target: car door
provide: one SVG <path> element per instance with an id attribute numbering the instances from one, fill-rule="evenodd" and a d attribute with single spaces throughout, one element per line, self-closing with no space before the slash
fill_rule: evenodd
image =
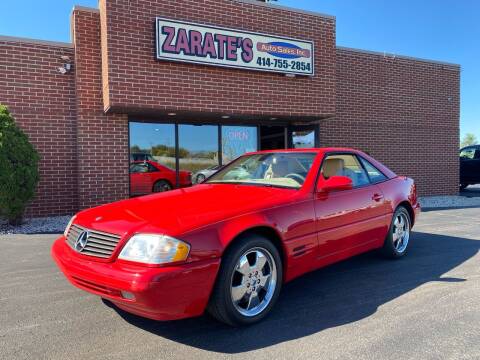
<path id="1" fill-rule="evenodd" d="M 150 179 L 148 164 L 146 163 L 133 163 L 130 168 L 130 181 L 131 195 L 141 195 L 146 194 L 151 192 L 151 186 L 149 189 Z"/>
<path id="2" fill-rule="evenodd" d="M 322 163 L 314 202 L 316 221 L 316 228 L 318 236 L 318 258 L 320 266 L 340 260 L 377 246 L 382 241 L 385 235 L 387 226 L 385 217 L 387 209 L 382 192 L 378 186 L 371 183 L 367 173 L 356 155 L 352 153 L 332 153 L 326 155 Z M 321 192 L 322 182 L 335 175 L 349 177 L 352 181 L 353 189 L 343 190 L 328 192 Z"/>
<path id="3" fill-rule="evenodd" d="M 480 162 L 474 160 L 477 155 L 478 149 L 477 151 L 475 147 L 469 147 L 461 150 L 460 155 L 460 183 L 463 184 L 475 183 L 480 175 L 476 176 L 476 166 L 474 166 Z"/>
<path id="4" fill-rule="evenodd" d="M 473 165 L 473 171 L 472 178 L 474 179 L 474 183 L 480 183 L 480 147 L 476 147 L 475 150 Z"/>

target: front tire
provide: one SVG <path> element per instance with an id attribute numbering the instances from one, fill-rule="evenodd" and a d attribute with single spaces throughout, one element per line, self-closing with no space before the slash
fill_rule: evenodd
<path id="1" fill-rule="evenodd" d="M 264 318 L 270 312 L 278 298 L 281 288 L 283 276 L 283 268 L 279 252 L 273 243 L 263 236 L 251 235 L 245 237 L 233 244 L 223 257 L 217 280 L 208 307 L 208 312 L 218 320 L 232 326 L 249 325 L 257 322 Z"/>
<path id="2" fill-rule="evenodd" d="M 460 187 L 460 191 L 461 191 L 465 190 L 468 186 L 468 184 L 460 184 L 459 189 Z"/>
<path id="3" fill-rule="evenodd" d="M 406 208 L 402 206 L 398 207 L 393 216 L 389 231 L 384 243 L 382 250 L 383 255 L 389 258 L 393 258 L 394 259 L 402 257 L 406 254 L 410 238 L 411 228 L 412 227 L 410 215 Z"/>

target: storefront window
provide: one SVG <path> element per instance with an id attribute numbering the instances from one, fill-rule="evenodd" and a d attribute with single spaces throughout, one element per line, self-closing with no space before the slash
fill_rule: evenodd
<path id="1" fill-rule="evenodd" d="M 200 183 L 220 169 L 220 151 L 222 151 L 223 165 L 245 153 L 257 150 L 257 128 L 249 126 L 221 126 L 221 135 L 223 141 L 219 142 L 219 125 L 168 124 L 131 121 L 129 126 L 130 144 L 130 196 L 137 196 L 166 191 L 179 187 L 187 187 L 193 184 Z M 177 160 L 179 165 L 176 169 Z M 176 139 L 178 134 L 178 144 Z"/>
<path id="2" fill-rule="evenodd" d="M 130 122 L 130 192 L 131 196 L 136 196 L 173 189 L 176 185 L 175 134 L 175 124 L 168 124 Z"/>
<path id="3" fill-rule="evenodd" d="M 185 125 L 179 125 L 179 147 L 178 151 L 180 170 L 189 172 L 194 183 L 201 182 L 218 168 L 219 163 L 218 150 L 219 152 L 218 135 L 218 126 L 204 125 L 205 126 Z"/>
<path id="4" fill-rule="evenodd" d="M 257 127 L 237 126 L 222 126 L 222 160 L 224 165 L 247 152 L 257 151 L 258 140 L 257 135 Z"/>
<path id="5" fill-rule="evenodd" d="M 301 149 L 302 148 L 314 148 L 315 146 L 315 132 L 312 128 L 312 130 L 297 131 L 293 131 L 292 134 L 292 142 L 293 148 Z"/>

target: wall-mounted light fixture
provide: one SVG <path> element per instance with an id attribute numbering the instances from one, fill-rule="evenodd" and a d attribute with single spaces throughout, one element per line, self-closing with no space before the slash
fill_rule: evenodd
<path id="1" fill-rule="evenodd" d="M 63 62 L 62 66 L 58 67 L 57 69 L 61 74 L 65 74 L 69 73 L 72 69 L 72 65 L 70 57 L 66 55 L 62 55 L 61 58 L 61 59 Z"/>

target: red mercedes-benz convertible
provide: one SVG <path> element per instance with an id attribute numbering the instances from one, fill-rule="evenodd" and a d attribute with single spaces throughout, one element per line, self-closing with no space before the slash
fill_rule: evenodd
<path id="1" fill-rule="evenodd" d="M 235 160 L 201 184 L 188 188 L 121 201 L 80 212 L 73 217 L 62 236 L 53 245 L 52 254 L 59 267 L 75 286 L 109 300 L 125 311 L 152 319 L 167 320 L 198 316 L 206 310 L 219 320 L 232 325 L 251 324 L 265 317 L 275 304 L 283 284 L 304 273 L 373 249 L 380 249 L 383 254 L 392 258 L 399 258 L 406 254 L 411 229 L 420 210 L 413 180 L 396 174 L 363 152 L 344 148 L 310 149 L 266 151 L 246 154 Z"/>

